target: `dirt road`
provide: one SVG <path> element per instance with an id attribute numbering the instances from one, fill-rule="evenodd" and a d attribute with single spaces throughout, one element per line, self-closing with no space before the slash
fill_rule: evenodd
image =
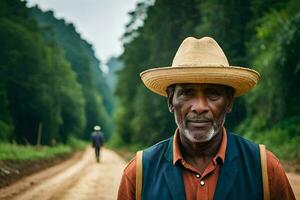
<path id="1" fill-rule="evenodd" d="M 118 187 L 124 166 L 126 165 L 125 161 L 115 153 L 107 149 L 103 149 L 100 164 L 95 162 L 92 148 L 88 148 L 82 156 L 77 155 L 68 161 L 23 179 L 8 187 L 0 190 L 0 199 L 4 199 L 11 200 L 15 199 L 26 200 L 49 200 L 53 199 L 58 200 L 68 200 L 72 199 L 89 200 L 97 199 L 106 200 L 112 200 L 116 198 Z"/>
<path id="2" fill-rule="evenodd" d="M 77 154 L 71 159 L 65 162 L 33 175 L 25 178 L 6 188 L 0 189 L 0 199 L 11 200 L 69 200 L 73 199 L 84 200 L 91 200 L 95 199 L 108 200 L 116 199 L 117 191 L 122 172 L 126 164 L 124 160 L 112 151 L 105 149 L 102 152 L 102 159 L 100 164 L 95 162 L 93 149 L 89 148 L 82 154 Z M 288 173 L 288 177 L 292 186 L 297 199 L 300 199 L 300 175 L 298 174 Z"/>

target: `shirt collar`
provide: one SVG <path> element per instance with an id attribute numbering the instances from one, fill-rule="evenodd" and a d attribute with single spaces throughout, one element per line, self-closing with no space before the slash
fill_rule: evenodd
<path id="1" fill-rule="evenodd" d="M 227 135 L 225 127 L 222 127 L 222 139 L 221 144 L 218 151 L 216 155 L 213 159 L 213 161 L 216 165 L 217 164 L 217 160 L 220 160 L 222 164 L 223 162 L 224 164 L 226 150 L 227 144 Z M 179 132 L 178 128 L 177 128 L 174 135 L 173 140 L 173 162 L 174 166 L 175 164 L 178 160 L 183 160 L 183 157 L 180 148 L 180 143 Z"/>

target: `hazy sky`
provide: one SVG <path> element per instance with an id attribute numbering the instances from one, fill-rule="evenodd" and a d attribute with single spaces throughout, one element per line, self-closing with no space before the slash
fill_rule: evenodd
<path id="1" fill-rule="evenodd" d="M 93 45 L 96 52 L 96 56 L 103 62 L 106 62 L 109 57 L 113 55 L 119 55 L 122 51 L 122 47 L 120 39 L 125 30 L 125 26 L 129 21 L 128 11 L 133 11 L 138 0 L 27 0 L 27 5 L 31 7 L 37 4 L 43 10 L 53 10 L 57 18 L 64 18 L 67 22 L 71 22 L 75 25 L 77 32 L 79 32 L 83 38 Z"/>

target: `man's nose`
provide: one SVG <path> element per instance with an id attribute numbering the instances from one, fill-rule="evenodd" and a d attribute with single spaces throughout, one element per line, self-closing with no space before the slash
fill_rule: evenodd
<path id="1" fill-rule="evenodd" d="M 192 100 L 191 111 L 193 112 L 200 113 L 207 112 L 208 110 L 208 105 L 207 101 L 205 97 L 201 95 L 202 96 L 198 96 L 196 97 Z"/>

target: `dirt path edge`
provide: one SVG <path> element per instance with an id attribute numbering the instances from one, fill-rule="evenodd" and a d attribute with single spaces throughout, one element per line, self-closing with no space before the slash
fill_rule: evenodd
<path id="1" fill-rule="evenodd" d="M 4 160 L 0 160 L 0 189 L 8 186 L 18 181 L 23 178 L 51 167 L 61 163 L 69 159 L 78 154 L 82 154 L 84 152 L 82 151 L 76 151 L 76 152 L 65 154 L 61 154 L 54 157 L 38 160 L 15 161 Z"/>

